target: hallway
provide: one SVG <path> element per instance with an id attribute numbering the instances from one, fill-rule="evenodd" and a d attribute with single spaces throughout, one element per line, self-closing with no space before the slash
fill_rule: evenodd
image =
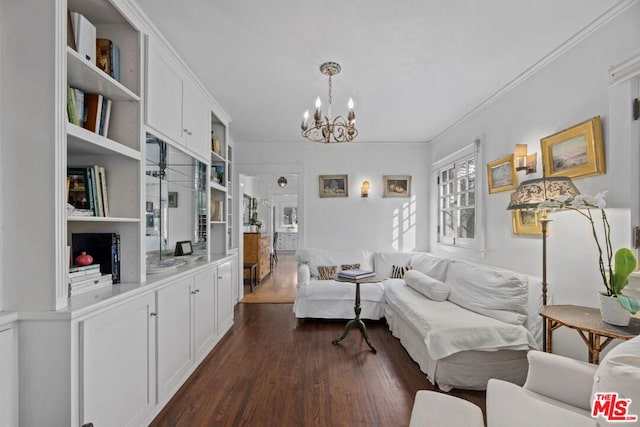
<path id="1" fill-rule="evenodd" d="M 293 303 L 296 295 L 297 273 L 297 268 L 295 256 L 295 252 L 291 251 L 288 252 L 278 251 L 278 261 L 271 272 L 260 283 L 251 293 L 249 284 L 245 282 L 244 289 L 244 298 L 239 302 L 244 303 Z"/>

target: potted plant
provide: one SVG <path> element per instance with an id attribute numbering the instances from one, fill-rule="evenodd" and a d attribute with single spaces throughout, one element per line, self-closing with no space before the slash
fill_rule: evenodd
<path id="1" fill-rule="evenodd" d="M 606 202 L 604 198 L 606 191 L 599 193 L 595 196 L 579 195 L 570 201 L 560 199 L 551 201 L 546 201 L 541 204 L 541 208 L 557 208 L 574 210 L 586 218 L 591 224 L 592 232 L 599 254 L 599 268 L 605 291 L 600 293 L 601 313 L 605 322 L 620 326 L 629 325 L 630 315 L 640 311 L 640 303 L 633 297 L 623 294 L 622 290 L 628 285 L 630 275 L 637 267 L 637 260 L 633 252 L 628 248 L 620 248 L 614 254 L 611 242 L 610 227 L 605 210 Z M 601 215 L 604 238 L 604 251 L 598 235 L 595 221 L 592 213 L 595 209 L 599 210 Z"/>
<path id="2" fill-rule="evenodd" d="M 259 232 L 261 227 L 262 223 L 257 217 L 252 217 L 250 220 L 250 225 L 254 226 L 257 232 Z"/>

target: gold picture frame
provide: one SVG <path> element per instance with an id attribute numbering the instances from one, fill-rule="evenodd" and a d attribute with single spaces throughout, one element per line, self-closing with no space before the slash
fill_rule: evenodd
<path id="1" fill-rule="evenodd" d="M 602 174 L 606 173 L 602 131 L 600 115 L 544 138 L 540 140 L 543 163 L 543 173 L 545 177 L 566 176 L 573 178 L 578 178 Z"/>
<path id="2" fill-rule="evenodd" d="M 518 184 L 514 161 L 514 156 L 512 154 L 499 159 L 498 159 L 487 164 L 488 188 L 489 194 L 500 192 L 513 190 L 516 189 Z"/>
<path id="3" fill-rule="evenodd" d="M 348 177 L 347 173 L 342 175 L 319 175 L 319 195 L 321 198 L 340 197 L 348 197 Z"/>
<path id="4" fill-rule="evenodd" d="M 411 176 L 407 175 L 383 175 L 383 197 L 411 197 Z"/>
<path id="5" fill-rule="evenodd" d="M 542 236 L 542 224 L 539 222 L 541 214 L 540 212 L 532 210 L 512 210 L 512 227 L 514 235 L 533 235 Z"/>

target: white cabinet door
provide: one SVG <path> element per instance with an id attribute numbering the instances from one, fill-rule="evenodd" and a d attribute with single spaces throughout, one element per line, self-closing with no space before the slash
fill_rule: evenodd
<path id="1" fill-rule="evenodd" d="M 193 363 L 193 354 L 191 348 L 191 304 L 193 288 L 193 277 L 188 277 L 157 291 L 157 320 L 158 340 L 157 345 L 158 401 L 162 401 L 167 396 L 190 368 Z"/>
<path id="2" fill-rule="evenodd" d="M 233 322 L 233 295 L 232 264 L 231 260 L 219 265 L 217 271 L 218 319 L 218 333 L 223 335 Z"/>
<path id="3" fill-rule="evenodd" d="M 0 328 L 0 426 L 18 426 L 18 398 L 17 375 L 18 369 L 17 358 L 16 333 L 13 328 L 4 329 Z"/>
<path id="4" fill-rule="evenodd" d="M 146 118 L 146 124 L 158 130 L 176 142 L 183 143 L 182 118 L 182 101 L 183 83 L 167 55 L 152 37 L 147 37 L 147 65 Z"/>
<path id="5" fill-rule="evenodd" d="M 206 159 L 210 159 L 211 145 L 211 139 L 209 127 L 210 125 L 210 113 L 206 105 L 199 97 L 196 90 L 185 82 L 183 85 L 183 131 L 185 138 L 187 148 Z"/>
<path id="6" fill-rule="evenodd" d="M 80 322 L 80 424 L 91 423 L 97 426 L 114 426 L 139 425 L 155 406 L 155 359 L 154 355 L 155 343 L 155 302 L 153 294 L 142 296 L 112 309 Z"/>
<path id="7" fill-rule="evenodd" d="M 194 341 L 195 357 L 197 361 L 209 348 L 217 333 L 216 327 L 217 323 L 216 314 L 216 289 L 215 285 L 216 275 L 216 269 L 212 268 L 203 272 L 196 274 L 194 284 L 196 293 L 194 297 Z"/>

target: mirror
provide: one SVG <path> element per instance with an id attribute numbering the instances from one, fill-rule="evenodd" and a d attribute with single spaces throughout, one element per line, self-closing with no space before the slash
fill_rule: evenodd
<path id="1" fill-rule="evenodd" d="M 146 139 L 145 187 L 146 191 L 146 243 L 147 259 L 173 258 L 176 254 L 176 243 L 191 242 L 194 254 L 206 254 L 207 224 L 207 168 L 205 164 L 152 135 L 147 132 Z"/>
<path id="2" fill-rule="evenodd" d="M 283 207 L 282 221 L 282 225 L 286 227 L 288 226 L 292 226 L 296 224 L 297 224 L 297 207 L 291 206 L 287 207 L 287 206 Z"/>

